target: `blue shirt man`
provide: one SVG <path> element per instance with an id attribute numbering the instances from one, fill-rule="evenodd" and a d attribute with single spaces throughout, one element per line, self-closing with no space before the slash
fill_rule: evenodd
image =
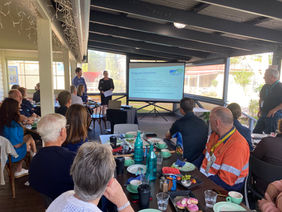
<path id="1" fill-rule="evenodd" d="M 73 84 L 76 88 L 77 87 L 81 84 L 83 84 L 85 89 L 85 96 L 87 92 L 87 86 L 85 80 L 82 76 L 82 69 L 78 67 L 77 67 L 75 71 L 76 73 L 76 77 L 74 77 L 72 81 L 72 86 Z"/>

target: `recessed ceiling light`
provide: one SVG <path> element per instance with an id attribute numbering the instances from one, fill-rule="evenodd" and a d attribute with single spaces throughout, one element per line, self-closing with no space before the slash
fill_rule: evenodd
<path id="1" fill-rule="evenodd" d="M 173 23 L 175 27 L 181 29 L 185 27 L 187 25 L 180 23 L 175 22 Z"/>

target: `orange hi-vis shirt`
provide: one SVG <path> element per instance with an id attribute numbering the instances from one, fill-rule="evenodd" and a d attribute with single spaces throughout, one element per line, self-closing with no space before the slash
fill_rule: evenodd
<path id="1" fill-rule="evenodd" d="M 208 162 L 211 158 L 210 153 L 213 146 L 217 143 L 220 138 L 215 132 L 212 133 L 206 145 L 204 152 L 205 157 L 202 163 L 200 170 L 202 173 L 208 177 L 211 176 L 216 175 L 223 181 L 227 184 L 231 186 L 244 182 L 245 177 L 247 177 L 248 173 L 248 167 L 250 152 L 248 144 L 244 137 L 235 129 L 235 132 L 221 144 L 215 148 L 214 152 L 215 160 L 206 174 L 206 169 Z"/>

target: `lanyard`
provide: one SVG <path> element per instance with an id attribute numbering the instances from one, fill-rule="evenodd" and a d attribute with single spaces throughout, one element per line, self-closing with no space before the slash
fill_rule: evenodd
<path id="1" fill-rule="evenodd" d="M 276 82 L 271 85 L 268 89 L 267 88 L 265 93 L 267 97 L 269 94 L 272 90 L 275 85 L 279 83 L 279 80 L 276 81 Z"/>
<path id="2" fill-rule="evenodd" d="M 221 139 L 219 140 L 218 141 L 214 146 L 212 146 L 210 153 L 210 155 L 212 155 L 217 147 L 229 138 L 235 131 L 235 129 L 236 131 L 235 126 L 230 132 Z"/>

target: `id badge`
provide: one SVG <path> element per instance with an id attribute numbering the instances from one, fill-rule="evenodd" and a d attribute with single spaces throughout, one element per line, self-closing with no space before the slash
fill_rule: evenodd
<path id="1" fill-rule="evenodd" d="M 264 101 L 261 101 L 261 103 L 260 107 L 262 108 L 264 104 Z"/>
<path id="2" fill-rule="evenodd" d="M 206 171 L 205 169 L 206 174 L 208 174 L 211 167 L 216 160 L 216 158 L 214 154 L 211 155 L 213 156 L 210 156 L 208 161 L 207 164 Z"/>

